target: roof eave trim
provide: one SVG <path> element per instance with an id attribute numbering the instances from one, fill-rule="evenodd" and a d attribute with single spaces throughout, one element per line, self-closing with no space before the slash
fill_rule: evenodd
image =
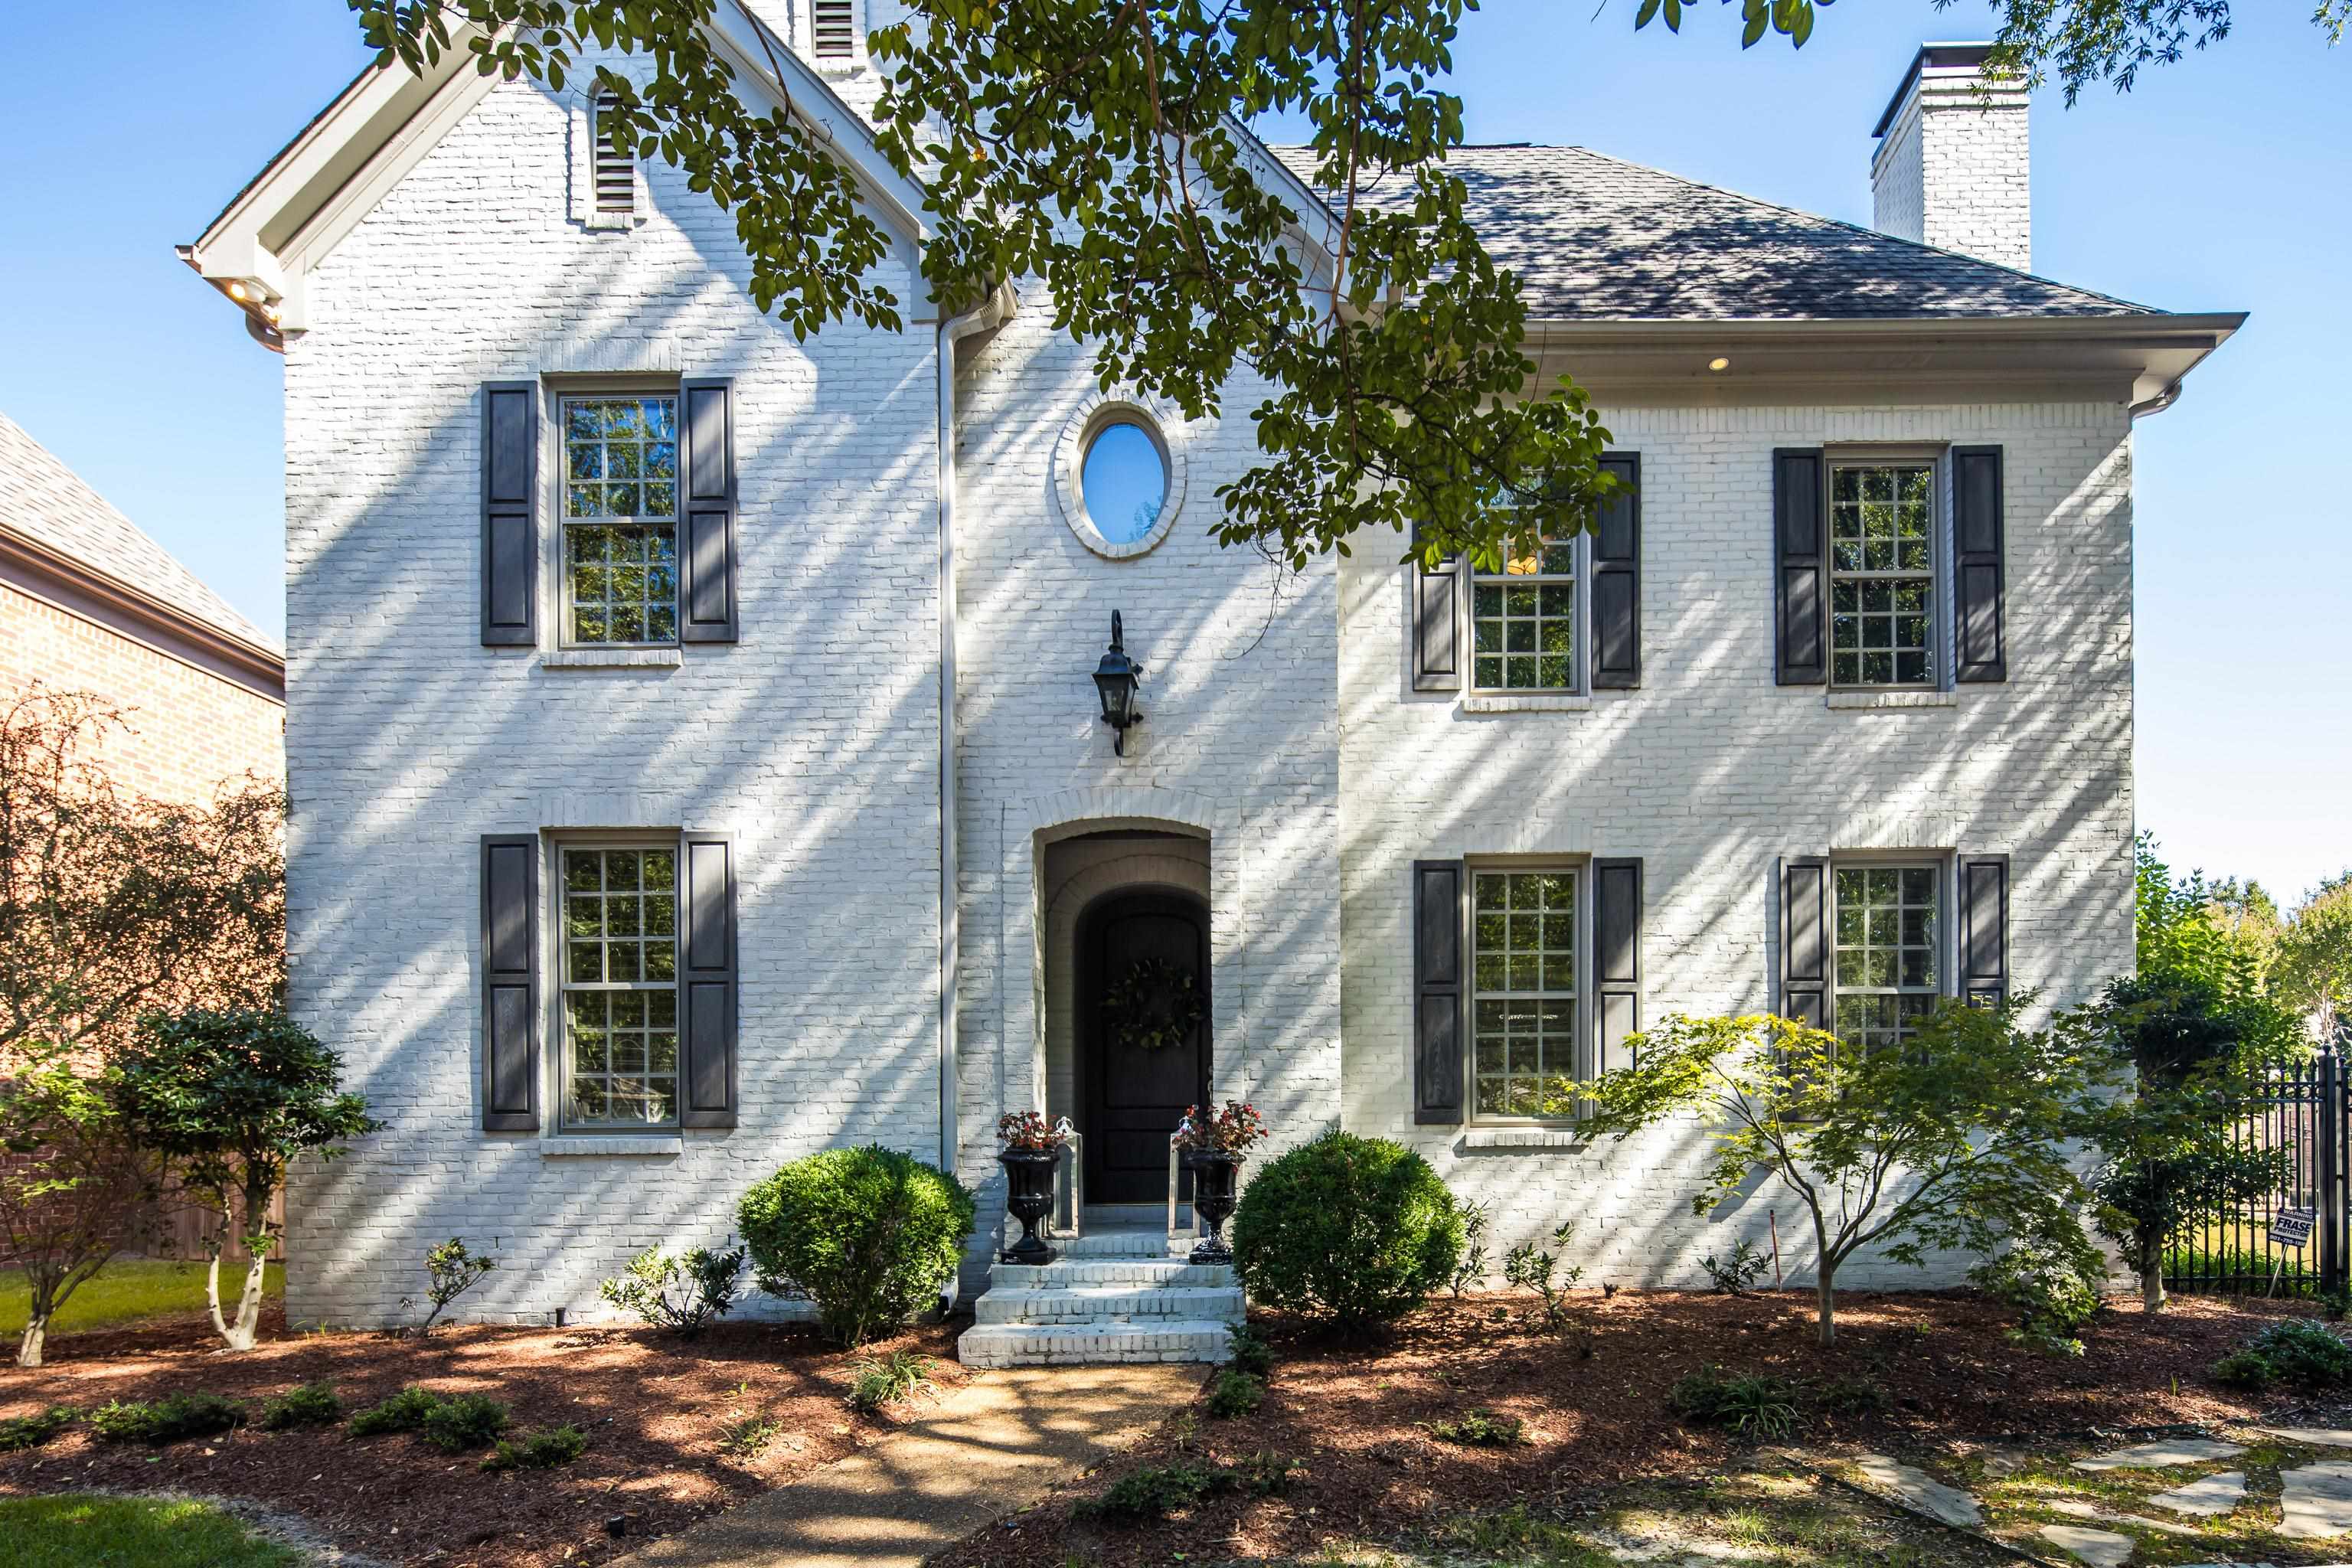
<path id="1" fill-rule="evenodd" d="M 193 645 L 269 686 L 276 701 L 284 701 L 285 659 L 282 650 L 239 637 L 115 575 L 15 530 L 0 526 L 0 560 L 13 560 L 42 575 L 63 580 L 133 619 Z"/>

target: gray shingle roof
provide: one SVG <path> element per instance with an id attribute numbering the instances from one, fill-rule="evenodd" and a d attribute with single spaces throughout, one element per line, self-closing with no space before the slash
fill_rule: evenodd
<path id="1" fill-rule="evenodd" d="M 1784 320 L 1970 318 L 2158 314 L 2148 308 L 2035 277 L 2005 267 L 1757 200 L 1578 147 L 1485 147 L 1457 148 L 1446 162 L 1466 185 L 1469 214 L 1495 260 L 1517 272 L 1534 317 L 1558 320 Z M 1406 198 L 1409 182 L 1392 174 L 1372 188 L 1373 202 Z M 1312 172 L 1312 153 L 1296 147 L 1276 150 L 1302 176 Z"/>
<path id="2" fill-rule="evenodd" d="M 265 650 L 278 651 L 277 643 L 240 615 L 177 559 L 123 515 L 5 415 L 0 413 L 0 526 L 164 604 L 194 620 Z"/>

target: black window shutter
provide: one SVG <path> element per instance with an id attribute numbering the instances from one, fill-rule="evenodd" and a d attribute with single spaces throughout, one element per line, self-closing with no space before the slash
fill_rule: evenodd
<path id="1" fill-rule="evenodd" d="M 2007 930 L 2009 920 L 2009 859 L 2007 856 L 1963 856 L 1958 862 L 1960 996 L 1971 1005 L 1998 1006 L 2006 997 L 2008 989 Z"/>
<path id="2" fill-rule="evenodd" d="M 535 616 L 539 556 L 535 482 L 539 392 L 533 382 L 484 384 L 481 491 L 483 526 L 481 643 L 486 646 L 532 646 L 536 640 Z"/>
<path id="3" fill-rule="evenodd" d="M 733 1127 L 737 1121 L 737 1014 L 736 871 L 731 840 L 722 835 L 688 832 L 681 835 L 680 1031 L 680 1124 L 688 1128 Z"/>
<path id="4" fill-rule="evenodd" d="M 1780 1016 L 1814 1028 L 1830 1028 L 1829 994 L 1831 989 L 1830 868 L 1825 857 L 1795 857 L 1783 859 L 1780 868 Z"/>
<path id="5" fill-rule="evenodd" d="M 1776 682 L 1782 685 L 1824 684 L 1827 679 L 1825 633 L 1827 589 L 1827 474 L 1823 452 L 1816 449 L 1777 449 L 1774 454 L 1774 524 Z"/>
<path id="6" fill-rule="evenodd" d="M 679 545 L 681 603 L 680 640 L 686 643 L 734 642 L 739 633 L 735 464 L 731 414 L 731 385 L 725 380 L 686 380 L 682 385 L 685 481 Z"/>
<path id="7" fill-rule="evenodd" d="M 538 1129 L 539 938 L 537 930 L 540 843 L 537 835 L 484 835 L 480 841 L 483 983 L 483 1125 L 486 1131 L 527 1131 Z"/>
<path id="8" fill-rule="evenodd" d="M 1412 570 L 1412 689 L 1417 691 L 1443 692 L 1461 690 L 1462 677 L 1456 625 L 1461 560 L 1454 556 L 1430 569 L 1416 562 Z"/>
<path id="9" fill-rule="evenodd" d="M 1955 559 L 1954 563 L 1955 679 L 1959 682 L 2000 682 L 2007 679 L 2003 636 L 2004 559 L 2003 450 L 1998 446 L 1954 449 Z"/>
<path id="10" fill-rule="evenodd" d="M 1633 689 L 1640 685 L 1640 461 L 1638 454 L 1611 454 L 1603 458 L 1601 467 L 1615 477 L 1620 487 L 1601 507 L 1591 546 L 1591 630 L 1590 686 L 1596 689 Z"/>
<path id="11" fill-rule="evenodd" d="M 1413 866 L 1414 977 L 1414 1120 L 1417 1124 L 1456 1124 L 1463 1121 L 1464 1060 L 1465 868 L 1462 861 L 1416 861 Z"/>
<path id="12" fill-rule="evenodd" d="M 1625 1037 L 1640 1029 L 1640 936 L 1643 901 L 1643 860 L 1635 858 L 1598 858 L 1592 862 L 1595 1006 L 1594 1076 L 1633 1065 L 1623 1045 Z"/>

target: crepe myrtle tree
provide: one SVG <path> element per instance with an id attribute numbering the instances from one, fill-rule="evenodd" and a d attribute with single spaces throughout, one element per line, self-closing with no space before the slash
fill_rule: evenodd
<path id="1" fill-rule="evenodd" d="M 230 782 L 207 806 L 149 799 L 117 784 L 102 759 L 108 742 L 134 732 L 131 716 L 91 694 L 34 686 L 0 704 L 0 1071 L 19 1057 L 68 1047 L 92 1062 L 145 1011 L 194 1005 L 270 1006 L 282 991 L 284 973 L 283 792 L 253 777 Z"/>
<path id="2" fill-rule="evenodd" d="M 340 1090 L 341 1058 L 280 1011 L 196 1009 L 146 1016 L 112 1068 L 113 1095 L 132 1138 L 167 1158 L 176 1187 L 220 1215 L 221 1228 L 211 1243 L 206 1294 L 214 1325 L 231 1350 L 249 1350 L 256 1342 L 267 1257 L 278 1240 L 279 1226 L 269 1216 L 290 1161 L 305 1156 L 331 1160 L 345 1152 L 341 1142 L 378 1129 L 360 1096 Z M 235 1318 L 224 1315 L 220 1288 L 221 1257 L 229 1237 L 241 1235 L 249 1260 Z"/>
<path id="3" fill-rule="evenodd" d="M 1833 1343 L 1836 1273 L 1864 1247 L 1895 1262 L 1919 1266 L 1932 1250 L 1992 1251 L 2008 1239 L 2032 1238 L 2070 1247 L 2084 1242 L 2077 1218 L 2089 1198 L 2064 1147 L 2115 1088 L 2119 1075 L 2092 1033 L 2068 1017 L 2043 1032 L 2021 1027 L 2021 997 L 1996 1009 L 1946 1003 L 1896 1049 L 1854 1050 L 1827 1033 L 1777 1016 L 1672 1017 L 1629 1042 L 1634 1065 L 1575 1087 L 1595 1108 L 1584 1125 L 1591 1134 L 1622 1139 L 1668 1119 L 1696 1115 L 1713 1138 L 1711 1158 L 1692 1209 L 1702 1214 L 1745 1188 L 1759 1170 L 1773 1174 L 1810 1215 L 1815 1240 L 1819 1342 Z"/>

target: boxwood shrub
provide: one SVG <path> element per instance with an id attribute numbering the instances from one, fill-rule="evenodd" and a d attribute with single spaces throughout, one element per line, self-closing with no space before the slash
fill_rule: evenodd
<path id="1" fill-rule="evenodd" d="M 1269 1163 L 1248 1184 L 1234 1219 L 1231 1241 L 1237 1268 L 1255 1302 L 1325 1318 L 1345 1331 L 1359 1331 L 1395 1320 L 1416 1308 L 1452 1275 L 1464 1240 L 1459 1209 L 1444 1183 L 1423 1158 L 1397 1142 L 1332 1131 Z"/>
<path id="2" fill-rule="evenodd" d="M 954 1272 L 975 1221 L 974 1196 L 954 1176 L 899 1152 L 869 1146 L 826 1151 L 790 1163 L 746 1194 L 739 1207 L 739 1225 L 762 1289 L 780 1294 L 804 1295 L 814 1303 L 824 1332 L 840 1344 L 856 1345 L 886 1333 L 939 1292 Z"/>

